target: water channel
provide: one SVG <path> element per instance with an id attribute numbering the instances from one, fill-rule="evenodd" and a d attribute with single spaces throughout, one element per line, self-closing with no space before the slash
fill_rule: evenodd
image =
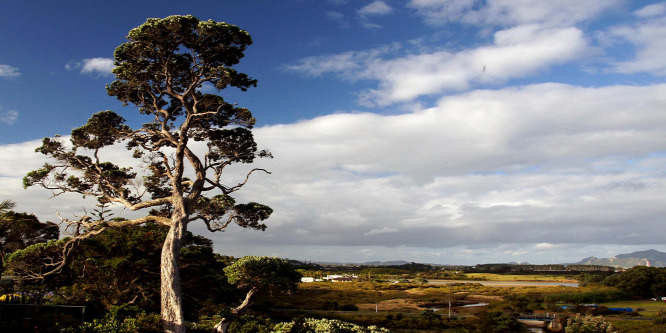
<path id="1" fill-rule="evenodd" d="M 431 284 L 444 285 L 462 283 L 477 283 L 485 286 L 500 287 L 523 286 L 539 286 L 543 287 L 552 286 L 560 286 L 577 287 L 580 285 L 576 282 L 560 282 L 552 281 L 554 282 L 534 281 L 488 281 L 480 280 L 482 281 L 472 280 L 430 280 L 427 282 Z M 544 329 L 536 327 L 530 327 L 527 329 L 531 332 L 540 333 L 545 333 Z M 475 304 L 469 304 L 462 306 L 465 307 L 484 306 L 488 303 L 479 303 Z"/>

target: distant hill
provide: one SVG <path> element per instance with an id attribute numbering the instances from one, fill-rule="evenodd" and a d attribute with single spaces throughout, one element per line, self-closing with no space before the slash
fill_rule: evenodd
<path id="1" fill-rule="evenodd" d="M 398 266 L 403 265 L 411 263 L 403 260 L 394 260 L 392 261 L 373 261 L 360 263 L 358 262 L 334 262 L 318 261 L 314 262 L 321 265 L 342 266 Z M 437 265 L 431 264 L 435 267 Z"/>
<path id="2" fill-rule="evenodd" d="M 410 263 L 409 262 L 402 260 L 397 260 L 393 261 L 376 261 L 366 262 L 361 265 L 374 266 L 397 266 L 402 265 Z"/>
<path id="3" fill-rule="evenodd" d="M 605 258 L 589 257 L 584 259 L 574 264 L 591 265 L 598 265 L 628 268 L 636 266 L 666 267 L 666 253 L 651 249 L 644 251 L 638 251 L 630 253 L 617 255 L 611 258 Z"/>

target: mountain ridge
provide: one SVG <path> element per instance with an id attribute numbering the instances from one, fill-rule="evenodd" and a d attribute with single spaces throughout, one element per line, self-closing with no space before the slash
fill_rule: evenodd
<path id="1" fill-rule="evenodd" d="M 636 266 L 666 267 L 666 253 L 652 249 L 638 251 L 618 255 L 608 258 L 600 258 L 592 256 L 584 258 L 577 262 L 566 264 L 564 265 L 569 265 L 573 264 L 580 265 L 595 265 L 608 266 L 620 268 L 630 268 Z M 319 264 L 328 265 L 354 265 L 377 266 L 397 266 L 412 263 L 404 260 L 393 260 L 391 261 L 374 261 L 359 263 L 354 263 L 348 262 L 344 263 L 338 262 L 320 262 L 314 261 Z M 436 264 L 429 263 L 428 265 L 437 266 L 466 266 L 464 265 L 458 265 Z M 505 263 L 508 264 L 520 264 L 527 265 L 530 263 L 524 262 L 519 263 L 515 262 Z"/>
<path id="2" fill-rule="evenodd" d="M 636 266 L 666 267 L 666 253 L 652 249 L 639 251 L 623 254 L 619 254 L 614 257 L 608 258 L 587 257 L 574 264 L 589 265 L 599 265 L 626 268 L 630 268 Z"/>

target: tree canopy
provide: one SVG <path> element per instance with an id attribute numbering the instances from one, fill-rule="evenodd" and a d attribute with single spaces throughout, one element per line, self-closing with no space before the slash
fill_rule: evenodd
<path id="1" fill-rule="evenodd" d="M 259 292 L 266 291 L 270 293 L 277 292 L 285 294 L 289 294 L 296 290 L 297 285 L 300 281 L 301 275 L 287 260 L 273 257 L 259 256 L 247 256 L 238 260 L 232 264 L 224 268 L 224 271 L 229 283 L 236 285 L 236 287 L 247 292 L 242 303 L 231 311 L 231 316 L 224 317 L 215 327 L 213 332 L 226 333 L 231 322 L 232 318 L 245 311 L 252 305 L 254 298 Z"/>
<path id="2" fill-rule="evenodd" d="M 279 258 L 262 256 L 247 256 L 238 260 L 231 265 L 223 269 L 229 282 L 244 290 L 265 290 L 271 293 L 278 292 L 288 294 L 292 293 L 296 288 L 301 276 L 288 261 Z"/>
<path id="3" fill-rule="evenodd" d="M 660 297 L 666 294 L 666 268 L 640 266 L 636 266 L 620 273 L 611 275 L 602 280 L 602 285 L 612 286 L 616 287 L 631 296 L 646 297 L 644 298 L 655 297 Z"/>

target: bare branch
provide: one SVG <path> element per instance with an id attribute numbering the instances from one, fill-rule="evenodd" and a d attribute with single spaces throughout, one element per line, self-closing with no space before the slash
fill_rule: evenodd
<path id="1" fill-rule="evenodd" d="M 248 172 L 248 173 L 243 181 L 234 186 L 230 187 L 225 186 L 221 184 L 215 182 L 211 180 L 207 179 L 207 181 L 215 187 L 221 189 L 224 194 L 229 194 L 234 192 L 240 189 L 246 184 L 250 177 L 253 172 L 258 171 L 262 171 L 268 174 L 272 173 L 262 168 L 255 168 Z"/>
<path id="2" fill-rule="evenodd" d="M 226 220 L 222 223 L 216 223 L 212 218 L 203 216 L 199 215 L 191 219 L 191 221 L 198 219 L 199 219 L 203 220 L 206 226 L 209 231 L 214 232 L 221 231 L 227 227 L 233 222 L 234 216 L 232 215 L 228 216 Z"/>

